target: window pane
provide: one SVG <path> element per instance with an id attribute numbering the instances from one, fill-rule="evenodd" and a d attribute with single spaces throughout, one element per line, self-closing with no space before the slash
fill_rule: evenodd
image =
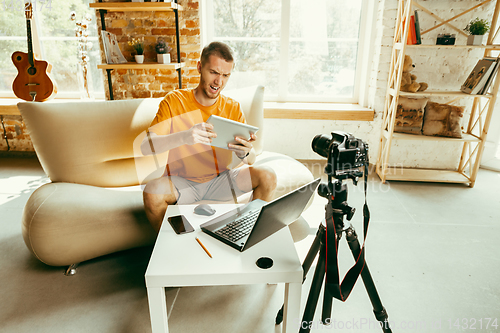
<path id="1" fill-rule="evenodd" d="M 60 2 L 46 0 L 43 7 L 41 1 L 34 2 L 33 15 L 37 21 L 40 40 L 44 51 L 44 60 L 48 61 L 52 66 L 51 76 L 57 84 L 59 93 L 73 93 L 73 97 L 79 97 L 79 89 L 77 83 L 78 41 L 75 35 L 75 22 L 70 20 L 70 11 L 76 11 L 78 20 L 82 19 L 85 14 L 90 14 L 93 20 L 89 26 L 89 35 L 93 44 L 89 64 L 94 91 L 103 94 L 103 85 L 102 72 L 96 68 L 101 61 L 94 11 L 89 8 L 88 3 L 92 0 L 68 0 Z M 0 91 L 12 93 L 12 82 L 17 75 L 17 71 L 11 60 L 11 56 L 14 51 L 28 52 L 26 25 L 26 21 L 23 9 L 19 7 L 16 11 L 12 8 L 0 12 L 0 61 Z M 13 4 L 19 3 L 13 0 Z"/>
<path id="2" fill-rule="evenodd" d="M 361 0 L 342 1 L 338 0 L 311 0 L 307 2 L 299 0 L 291 0 L 291 18 L 290 33 L 291 39 L 289 61 L 288 90 L 290 99 L 307 96 L 322 96 L 334 98 L 353 98 L 356 70 L 361 5 Z"/>
<path id="3" fill-rule="evenodd" d="M 304 34 L 308 28 L 316 32 L 315 36 L 319 35 L 329 38 L 338 38 L 340 35 L 343 38 L 358 38 L 359 32 L 360 15 L 362 4 L 362 0 L 310 0 L 306 1 L 300 0 L 290 0 L 291 8 L 291 17 L 290 34 L 291 38 L 306 37 Z M 308 36 L 313 38 L 314 36 Z"/>
<path id="4" fill-rule="evenodd" d="M 214 35 L 220 37 L 270 37 L 279 38 L 280 34 L 281 10 L 281 1 L 245 0 L 214 0 Z"/>
<path id="5" fill-rule="evenodd" d="M 277 94 L 278 90 L 279 61 L 280 43 L 281 1 L 232 0 L 214 0 L 214 19 L 213 23 L 214 33 L 213 40 L 226 42 L 233 49 L 236 62 L 235 67 L 228 84 L 228 88 L 235 88 L 258 84 L 265 86 L 267 95 Z"/>
<path id="6" fill-rule="evenodd" d="M 0 40 L 0 92 L 12 91 L 12 83 L 17 75 L 18 72 L 12 61 L 11 57 L 14 52 L 18 50 L 21 51 L 27 50 L 26 41 L 10 40 Z"/>
<path id="7" fill-rule="evenodd" d="M 77 40 L 47 40 L 41 39 L 45 49 L 45 56 L 53 67 L 51 76 L 57 84 L 58 92 L 79 92 L 77 72 L 78 56 L 78 51 Z M 89 55 L 90 59 L 89 61 L 90 77 L 94 91 L 103 92 L 103 82 L 101 70 L 97 70 L 97 64 L 101 62 L 100 55 L 100 51 L 92 50 Z M 96 38 L 93 42 L 94 47 L 100 47 Z"/>
<path id="8" fill-rule="evenodd" d="M 11 57 L 14 52 L 17 51 L 27 52 L 26 29 L 25 17 L 22 10 L 20 3 L 15 3 L 18 7 L 14 7 L 6 8 L 4 3 L 0 3 L 0 30 L 0 92 L 12 92 L 12 83 L 18 72 L 12 61 Z"/>
<path id="9" fill-rule="evenodd" d="M 230 89 L 250 86 L 253 85 L 263 85 L 265 88 L 266 95 L 276 95 L 278 91 L 279 57 L 279 42 L 248 42 L 225 40 L 221 38 L 220 40 L 226 42 L 233 50 L 236 62 L 235 67 L 227 86 Z"/>
<path id="10" fill-rule="evenodd" d="M 78 54 L 78 40 L 75 36 L 75 30 L 76 26 L 75 21 L 70 20 L 70 12 L 76 11 L 76 21 L 81 21 L 87 13 L 92 19 L 88 27 L 89 39 L 93 45 L 88 55 L 90 59 L 88 64 L 93 85 L 94 92 L 103 92 L 103 84 L 102 71 L 97 69 L 97 64 L 101 63 L 99 44 L 97 37 L 96 14 L 89 7 L 90 0 L 67 0 L 53 5 L 50 10 L 43 9 L 36 11 L 39 19 L 40 35 L 41 39 L 47 61 L 52 64 L 53 68 L 51 73 L 58 86 L 58 92 L 75 92 L 79 91 L 77 73 L 77 68 L 79 59 Z"/>
<path id="11" fill-rule="evenodd" d="M 349 41 L 336 41 L 334 42 L 327 42 L 328 50 L 328 55 L 316 55 L 307 53 L 307 42 L 291 42 L 290 51 L 289 82 L 288 91 L 292 100 L 294 96 L 298 97 L 311 96 L 329 96 L 339 98 L 348 98 L 353 97 L 357 50 L 357 42 Z"/>

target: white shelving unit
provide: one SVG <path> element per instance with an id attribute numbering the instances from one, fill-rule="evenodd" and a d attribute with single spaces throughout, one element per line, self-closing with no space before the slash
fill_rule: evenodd
<path id="1" fill-rule="evenodd" d="M 465 49 L 479 48 L 485 50 L 484 55 L 489 57 L 492 50 L 500 50 L 500 45 L 493 45 L 493 41 L 499 30 L 498 16 L 500 7 L 500 3 L 496 1 L 490 32 L 486 45 L 477 46 L 463 45 L 406 45 L 409 29 L 410 17 L 415 7 L 420 9 L 442 22 L 435 27 L 448 23 L 452 20 L 472 10 L 493 0 L 485 1 L 463 12 L 448 20 L 442 19 L 423 7 L 414 0 L 399 0 L 397 16 L 385 102 L 377 162 L 376 171 L 383 182 L 387 180 L 431 182 L 463 183 L 473 187 L 475 182 L 490 123 L 500 84 L 500 75 L 497 75 L 488 93 L 484 95 L 472 95 L 463 93 L 459 91 L 428 91 L 413 93 L 401 92 L 400 88 L 404 58 L 407 49 L 418 49 L 422 54 L 428 49 L 436 48 Z M 449 97 L 449 104 L 463 98 L 473 98 L 472 108 L 466 129 L 461 139 L 397 133 L 394 132 L 397 107 L 399 96 Z M 462 151 L 459 163 L 454 170 L 426 169 L 391 167 L 389 161 L 392 143 L 399 140 L 429 141 L 444 142 L 458 142 L 462 144 Z"/>

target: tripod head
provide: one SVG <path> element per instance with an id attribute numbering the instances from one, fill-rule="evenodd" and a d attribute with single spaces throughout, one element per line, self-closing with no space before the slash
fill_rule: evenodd
<path id="1" fill-rule="evenodd" d="M 325 220 L 333 217 L 336 225 L 336 230 L 341 233 L 344 228 L 344 215 L 349 222 L 352 218 L 356 210 L 347 204 L 347 198 L 348 194 L 347 185 L 340 180 L 329 177 L 328 183 L 321 183 L 318 188 L 318 194 L 323 197 L 329 200 L 325 208 L 326 209 Z"/>

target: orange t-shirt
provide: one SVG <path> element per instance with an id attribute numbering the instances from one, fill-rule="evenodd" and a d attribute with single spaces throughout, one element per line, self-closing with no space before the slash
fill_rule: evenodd
<path id="1" fill-rule="evenodd" d="M 155 118 L 151 124 L 150 130 L 158 135 L 166 135 L 187 130 L 199 123 L 206 122 L 211 114 L 244 123 L 245 119 L 238 102 L 220 94 L 215 104 L 208 107 L 202 105 L 196 101 L 193 89 L 181 89 L 169 92 L 160 104 Z M 232 160 L 233 153 L 229 150 L 198 143 L 193 145 L 184 145 L 170 150 L 168 154 L 167 167 L 165 174 L 182 177 L 186 179 L 200 183 L 206 182 L 227 170 Z"/>

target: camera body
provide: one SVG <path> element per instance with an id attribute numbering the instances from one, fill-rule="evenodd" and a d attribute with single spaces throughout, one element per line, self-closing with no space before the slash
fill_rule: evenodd
<path id="1" fill-rule="evenodd" d="M 312 142 L 312 147 L 313 151 L 328 159 L 328 163 L 325 172 L 327 174 L 337 178 L 341 178 L 351 176 L 359 176 L 360 168 L 368 164 L 368 144 L 360 139 L 354 137 L 352 134 L 340 131 L 335 131 L 331 133 L 331 138 L 325 135 L 319 135 L 315 136 Z"/>

